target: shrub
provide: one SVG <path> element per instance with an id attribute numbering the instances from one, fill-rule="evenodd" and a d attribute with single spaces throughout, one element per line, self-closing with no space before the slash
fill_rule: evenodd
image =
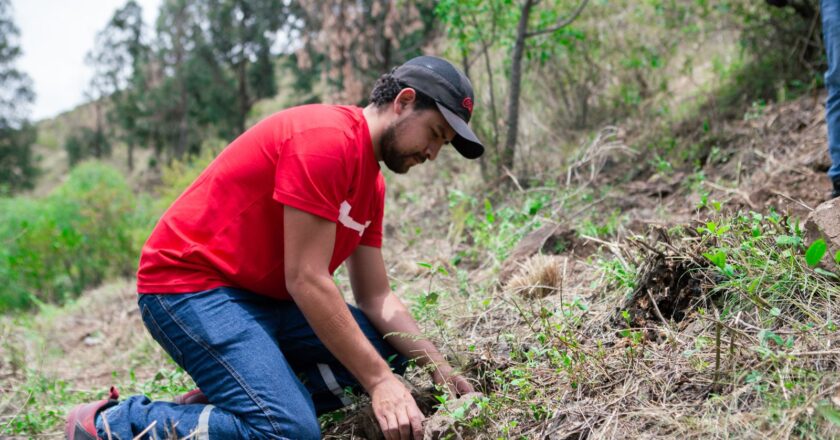
<path id="1" fill-rule="evenodd" d="M 74 169 L 66 182 L 49 196 L 38 201 L 21 197 L 0 199 L 0 285 L 0 311 L 29 307 L 38 302 L 60 302 L 81 293 L 84 288 L 97 284 L 109 276 L 130 274 L 136 264 L 136 246 L 132 239 L 134 197 L 124 179 L 117 171 L 98 163 L 86 163 Z"/>

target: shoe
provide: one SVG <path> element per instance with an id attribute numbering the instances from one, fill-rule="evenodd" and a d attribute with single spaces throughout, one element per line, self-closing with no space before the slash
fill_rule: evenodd
<path id="1" fill-rule="evenodd" d="M 65 437 L 69 440 L 99 440 L 95 423 L 95 416 L 101 411 L 117 404 L 119 397 L 119 393 L 116 388 L 111 386 L 108 398 L 96 402 L 78 405 L 73 408 L 68 415 L 65 427 Z"/>
<path id="2" fill-rule="evenodd" d="M 832 190 L 831 197 L 833 199 L 839 197 L 840 197 L 840 177 L 837 177 L 832 180 L 832 184 L 833 188 Z"/>
<path id="3" fill-rule="evenodd" d="M 196 388 L 180 396 L 176 396 L 173 400 L 174 403 L 179 404 L 209 404 L 209 400 L 203 393 L 200 389 Z"/>

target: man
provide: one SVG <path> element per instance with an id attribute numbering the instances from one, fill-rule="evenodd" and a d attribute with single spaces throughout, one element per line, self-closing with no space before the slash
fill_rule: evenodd
<path id="1" fill-rule="evenodd" d="M 422 438 L 422 416 L 405 385 L 394 375 L 403 373 L 409 358 L 432 371 L 434 381 L 459 395 L 474 388 L 449 365 L 433 344 L 423 338 L 406 308 L 390 290 L 381 251 L 384 186 L 379 161 L 398 174 L 435 157 L 448 141 L 466 158 L 479 158 L 484 148 L 467 125 L 472 112 L 473 93 L 470 81 L 447 61 L 433 57 L 417 57 L 378 79 L 367 108 L 315 105 L 293 108 L 277 113 L 248 130 L 223 151 L 164 214 L 143 249 L 138 272 L 138 301 L 144 323 L 154 338 L 195 381 L 199 388 L 173 402 L 152 402 L 144 396 L 134 396 L 120 402 L 113 387 L 109 399 L 75 407 L 68 417 L 65 434 L 72 439 L 131 438 L 141 433 L 161 437 L 234 438 L 319 439 L 318 415 L 349 403 L 344 388 L 362 389 L 370 395 L 375 415 L 387 439 Z M 357 308 L 346 305 L 331 275 L 345 259 Z"/>
<path id="2" fill-rule="evenodd" d="M 823 38 L 828 67 L 824 77 L 825 84 L 828 94 L 826 102 L 826 116 L 828 151 L 831 161 L 831 165 L 827 173 L 833 187 L 829 199 L 840 197 L 840 3 L 836 0 L 820 0 L 820 10 Z M 791 7 L 801 17 L 806 20 L 811 20 L 816 13 L 809 1 L 775 0 L 765 0 L 770 5 L 782 8 Z"/>
<path id="3" fill-rule="evenodd" d="M 840 196 L 840 3 L 836 0 L 820 0 L 820 10 L 823 32 L 823 38 L 828 64 L 828 68 L 824 77 L 828 95 L 826 102 L 826 121 L 828 136 L 828 147 L 830 159 L 832 164 L 828 171 L 828 175 L 832 183 L 831 199 Z"/>

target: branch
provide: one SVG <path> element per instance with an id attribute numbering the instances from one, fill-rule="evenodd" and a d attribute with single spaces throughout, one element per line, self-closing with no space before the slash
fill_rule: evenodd
<path id="1" fill-rule="evenodd" d="M 552 33 L 572 23 L 581 13 L 587 4 L 589 0 L 582 0 L 580 4 L 574 12 L 568 17 L 560 21 L 553 27 L 546 29 L 539 30 L 531 32 L 525 34 L 525 38 L 528 38 L 547 33 Z"/>

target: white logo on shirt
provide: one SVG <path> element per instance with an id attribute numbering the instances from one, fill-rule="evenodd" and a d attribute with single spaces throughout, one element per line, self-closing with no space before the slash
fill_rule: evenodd
<path id="1" fill-rule="evenodd" d="M 362 236 L 366 228 L 370 225 L 371 221 L 368 221 L 363 225 L 354 220 L 349 214 L 352 208 L 352 206 L 345 200 L 340 206 L 339 218 L 339 222 L 348 228 L 359 232 L 359 236 Z"/>

